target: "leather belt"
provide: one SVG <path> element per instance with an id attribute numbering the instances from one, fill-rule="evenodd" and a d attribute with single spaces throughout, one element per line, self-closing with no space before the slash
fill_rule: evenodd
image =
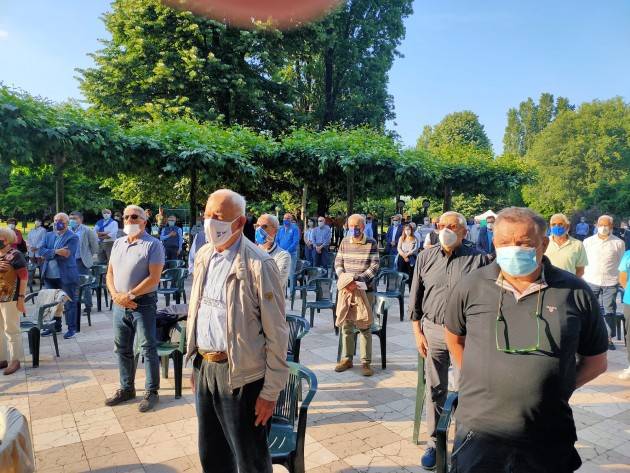
<path id="1" fill-rule="evenodd" d="M 210 362 L 218 363 L 227 361 L 228 357 L 226 352 L 206 352 L 198 349 L 198 353 L 205 361 Z"/>

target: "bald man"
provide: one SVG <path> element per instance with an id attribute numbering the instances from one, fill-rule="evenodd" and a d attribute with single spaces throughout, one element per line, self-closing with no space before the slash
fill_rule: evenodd
<path id="1" fill-rule="evenodd" d="M 284 389 L 288 376 L 286 357 L 288 338 L 283 287 L 278 268 L 272 257 L 243 236 L 246 205 L 244 198 L 231 190 L 222 189 L 209 196 L 205 211 L 204 229 L 209 242 L 200 248 L 195 259 L 187 327 L 187 359 L 194 359 L 191 381 L 195 392 L 199 431 L 198 449 L 203 470 L 221 473 L 253 472 L 272 473 L 272 466 L 267 444 L 267 423 L 271 417 L 279 394 Z"/>

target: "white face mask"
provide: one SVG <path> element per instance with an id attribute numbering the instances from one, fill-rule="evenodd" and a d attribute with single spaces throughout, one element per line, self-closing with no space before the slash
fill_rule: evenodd
<path id="1" fill-rule="evenodd" d="M 9 226 L 8 227 L 13 230 L 16 228 L 16 225 L 12 223 L 7 225 Z"/>
<path id="2" fill-rule="evenodd" d="M 207 240 L 215 246 L 220 246 L 230 239 L 233 234 L 231 227 L 234 221 L 241 217 L 240 216 L 229 222 L 210 218 L 206 218 L 204 221 L 204 230 Z"/>
<path id="3" fill-rule="evenodd" d="M 140 228 L 139 224 L 125 224 L 124 227 L 123 231 L 129 236 L 133 236 L 140 232 Z"/>
<path id="4" fill-rule="evenodd" d="M 39 221 L 35 221 L 35 227 L 39 227 L 41 226 L 41 222 Z"/>
<path id="5" fill-rule="evenodd" d="M 491 230 L 494 228 L 494 222 L 489 222 L 487 223 L 487 227 L 490 231 Z"/>
<path id="6" fill-rule="evenodd" d="M 604 236 L 608 236 L 610 233 L 610 228 L 606 226 L 598 226 L 597 230 L 600 235 Z"/>
<path id="7" fill-rule="evenodd" d="M 439 231 L 439 240 L 442 246 L 450 248 L 456 243 L 458 238 L 457 234 L 448 228 L 445 228 Z"/>
<path id="8" fill-rule="evenodd" d="M 320 221 L 319 223 L 318 221 L 318 225 L 321 229 L 325 224 L 325 222 L 324 221 Z"/>

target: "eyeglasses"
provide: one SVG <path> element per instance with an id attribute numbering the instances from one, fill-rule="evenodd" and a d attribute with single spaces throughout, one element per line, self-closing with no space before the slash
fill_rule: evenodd
<path id="1" fill-rule="evenodd" d="M 124 215 L 124 217 L 123 217 L 125 221 L 130 220 L 137 220 L 142 218 L 137 214 L 131 214 L 129 215 Z"/>
<path id="2" fill-rule="evenodd" d="M 537 298 L 537 308 L 534 317 L 536 320 L 536 341 L 535 345 L 531 345 L 523 348 L 511 348 L 509 341 L 508 325 L 506 320 L 502 313 L 502 307 L 503 297 L 505 290 L 501 288 L 495 325 L 495 338 L 497 351 L 512 354 L 523 354 L 532 353 L 540 350 L 540 322 L 542 315 L 542 307 L 541 286 L 539 286 Z M 503 330 L 505 345 L 505 347 L 501 347 L 499 343 L 499 331 L 501 322 L 504 326 Z M 500 281 L 502 284 L 502 277 Z"/>
<path id="3" fill-rule="evenodd" d="M 459 229 L 459 225 L 457 224 L 449 224 L 449 225 L 437 223 L 437 228 L 441 230 L 442 229 L 447 228 L 454 231 Z"/>

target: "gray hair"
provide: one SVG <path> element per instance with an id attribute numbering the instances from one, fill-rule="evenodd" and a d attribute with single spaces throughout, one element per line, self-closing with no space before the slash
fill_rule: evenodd
<path id="1" fill-rule="evenodd" d="M 598 219 L 598 221 L 603 218 L 608 219 L 610 223 L 611 227 L 613 225 L 614 221 L 613 217 L 612 217 L 608 215 L 601 215 Z"/>
<path id="2" fill-rule="evenodd" d="M 447 211 L 440 216 L 439 221 L 440 221 L 444 218 L 452 217 L 456 217 L 458 222 L 461 227 L 467 227 L 467 223 L 465 217 L 460 213 L 453 211 Z"/>
<path id="3" fill-rule="evenodd" d="M 62 217 L 67 221 L 69 220 L 69 216 L 65 213 L 64 212 L 60 212 L 55 215 L 54 214 L 53 220 L 57 220 L 59 218 L 57 217 Z"/>
<path id="4" fill-rule="evenodd" d="M 274 227 L 277 231 L 279 228 L 279 220 L 275 215 L 271 214 L 264 214 L 259 217 L 266 217 L 269 221 L 272 227 Z"/>
<path id="5" fill-rule="evenodd" d="M 0 230 L 0 237 L 2 237 L 6 239 L 8 243 L 9 244 L 14 244 L 17 238 L 16 234 L 11 228 L 7 227 L 1 227 Z"/>
<path id="6" fill-rule="evenodd" d="M 528 208 L 520 207 L 509 207 L 499 212 L 495 220 L 495 228 L 500 226 L 503 221 L 512 223 L 519 222 L 528 222 L 534 225 L 538 234 L 543 237 L 546 236 L 547 223 L 544 218 L 535 212 Z"/>
<path id="7" fill-rule="evenodd" d="M 551 223 L 552 220 L 557 219 L 561 219 L 565 224 L 566 225 L 570 225 L 570 221 L 566 215 L 562 213 L 555 213 L 557 214 L 552 215 L 549 221 Z"/>
<path id="8" fill-rule="evenodd" d="M 229 201 L 240 209 L 241 215 L 245 215 L 246 209 L 246 202 L 245 198 L 241 195 L 229 189 L 220 189 L 210 194 L 209 199 L 215 196 L 223 195 L 227 197 Z"/>
<path id="9" fill-rule="evenodd" d="M 146 214 L 144 210 L 144 209 L 136 205 L 130 205 L 126 206 L 123 212 L 123 213 L 128 210 L 132 210 L 136 212 L 137 212 L 141 219 L 146 221 Z"/>
<path id="10" fill-rule="evenodd" d="M 365 217 L 361 214 L 351 214 L 346 221 L 347 222 L 352 218 L 359 219 L 360 223 L 361 224 L 365 225 L 366 219 L 365 221 Z"/>

